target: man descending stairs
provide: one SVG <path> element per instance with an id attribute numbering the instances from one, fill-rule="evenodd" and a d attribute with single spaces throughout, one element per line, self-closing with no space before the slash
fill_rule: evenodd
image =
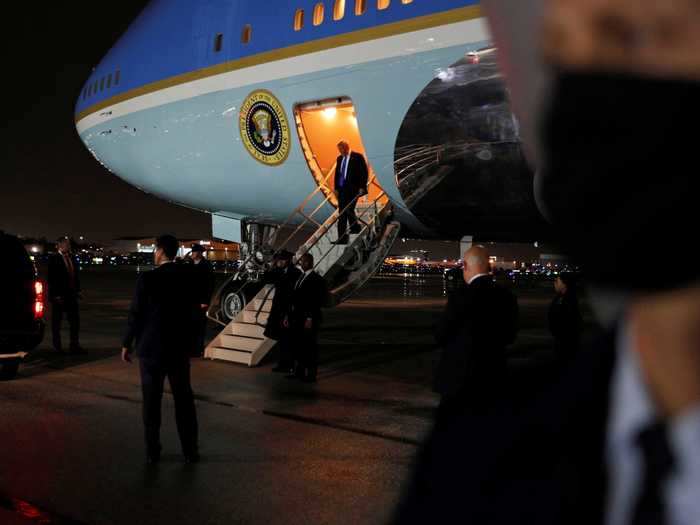
<path id="1" fill-rule="evenodd" d="M 339 304 L 369 279 L 381 265 L 392 246 L 399 232 L 400 224 L 391 221 L 391 205 L 383 192 L 373 200 L 361 199 L 356 212 L 360 232 L 347 234 L 347 244 L 337 244 L 337 223 L 339 216 L 337 211 L 326 220 L 296 252 L 297 261 L 304 253 L 311 253 L 314 258 L 314 270 L 326 279 L 329 286 L 332 305 Z M 265 335 L 265 328 L 273 308 L 274 288 L 272 284 L 266 284 L 258 293 L 207 347 L 205 351 L 205 358 L 226 360 L 256 367 L 277 341 Z"/>

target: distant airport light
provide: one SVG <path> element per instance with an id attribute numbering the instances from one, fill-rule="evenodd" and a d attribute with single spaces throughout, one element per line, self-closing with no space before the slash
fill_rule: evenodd
<path id="1" fill-rule="evenodd" d="M 33 253 L 37 253 L 39 252 L 39 248 L 36 246 L 32 246 L 31 248 L 31 252 Z"/>
<path id="2" fill-rule="evenodd" d="M 328 118 L 329 119 L 335 118 L 337 114 L 337 108 L 334 107 L 331 107 L 324 109 L 323 112 L 324 117 Z"/>

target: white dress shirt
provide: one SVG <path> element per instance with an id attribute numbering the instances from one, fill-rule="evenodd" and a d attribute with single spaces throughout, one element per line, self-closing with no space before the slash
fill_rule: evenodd
<path id="1" fill-rule="evenodd" d="M 616 346 L 618 357 L 613 374 L 606 451 L 609 475 L 608 502 L 606 525 L 628 525 L 641 488 L 643 476 L 643 460 L 636 442 L 637 436 L 642 429 L 657 420 L 657 413 L 642 378 L 642 374 L 634 350 L 635 343 L 627 326 L 623 326 L 618 335 Z M 663 488 L 663 496 L 667 510 L 667 525 L 700 525 L 700 403 L 668 423 L 668 436 L 675 466 Z"/>
<path id="2" fill-rule="evenodd" d="M 483 276 L 488 276 L 491 274 L 487 273 L 481 273 L 479 274 L 478 274 L 469 279 L 470 280 L 466 283 L 468 284 L 472 284 L 472 282 L 479 278 Z"/>

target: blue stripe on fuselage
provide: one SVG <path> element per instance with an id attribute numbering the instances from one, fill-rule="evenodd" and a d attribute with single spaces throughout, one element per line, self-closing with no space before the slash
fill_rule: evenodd
<path id="1" fill-rule="evenodd" d="M 142 86 L 199 69 L 234 60 L 303 43 L 472 5 L 479 5 L 479 0 L 414 0 L 409 4 L 404 4 L 399 0 L 393 0 L 387 10 L 377 10 L 377 0 L 367 0 L 367 11 L 361 17 L 354 14 L 355 0 L 347 0 L 344 19 L 333 21 L 333 0 L 325 0 L 325 21 L 319 26 L 312 26 L 313 10 L 318 0 L 267 1 L 231 0 L 153 0 L 132 24 L 128 30 L 103 59 L 85 84 L 86 88 L 119 71 L 119 84 L 104 89 L 87 97 L 81 92 L 75 109 L 76 114 L 99 102 Z M 293 31 L 294 12 L 299 8 L 304 9 L 304 28 L 300 31 Z M 253 31 L 251 41 L 247 45 L 241 42 L 242 29 L 249 23 Z M 222 51 L 214 52 L 214 39 L 219 33 L 224 35 Z"/>

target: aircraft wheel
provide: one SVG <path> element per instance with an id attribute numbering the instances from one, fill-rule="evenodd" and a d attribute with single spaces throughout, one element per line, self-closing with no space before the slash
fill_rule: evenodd
<path id="1" fill-rule="evenodd" d="M 244 294 L 240 291 L 230 289 L 224 291 L 222 295 L 221 306 L 221 317 L 226 322 L 230 322 L 244 309 L 246 302 Z"/>

